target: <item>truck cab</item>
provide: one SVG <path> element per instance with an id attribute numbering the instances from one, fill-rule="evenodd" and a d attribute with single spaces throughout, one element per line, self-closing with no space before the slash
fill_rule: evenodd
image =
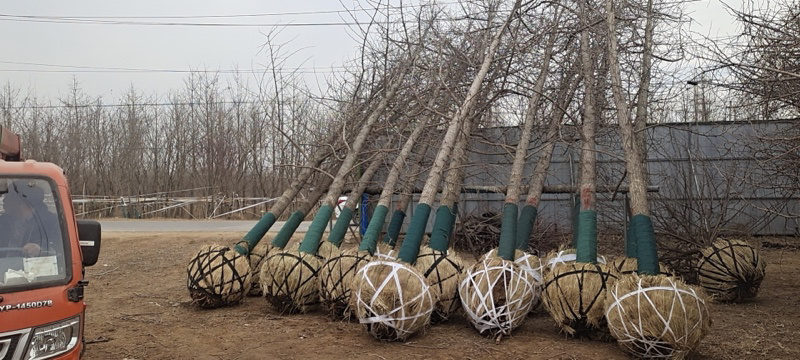
<path id="1" fill-rule="evenodd" d="M 55 164 L 19 159 L 19 137 L 6 129 L 0 128 L 0 227 L 0 360 L 37 359 L 78 359 L 84 348 L 83 334 L 85 317 L 84 287 L 89 283 L 84 279 L 84 267 L 96 263 L 100 246 L 100 225 L 96 221 L 76 220 L 64 171 Z"/>

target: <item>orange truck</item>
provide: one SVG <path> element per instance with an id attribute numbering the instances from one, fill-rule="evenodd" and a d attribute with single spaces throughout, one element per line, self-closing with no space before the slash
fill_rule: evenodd
<path id="1" fill-rule="evenodd" d="M 101 236 L 100 224 L 96 221 L 76 219 L 67 180 L 63 170 L 55 164 L 21 159 L 20 136 L 0 126 L 0 360 L 79 359 L 84 351 L 84 331 L 85 315 L 84 288 L 89 284 L 84 278 L 84 267 L 94 265 L 99 255 Z"/>

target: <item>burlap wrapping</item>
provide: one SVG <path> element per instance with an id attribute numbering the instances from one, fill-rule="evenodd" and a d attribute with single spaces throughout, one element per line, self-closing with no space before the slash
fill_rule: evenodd
<path id="1" fill-rule="evenodd" d="M 537 295 L 533 278 L 516 263 L 496 257 L 491 257 L 479 262 L 467 269 L 459 286 L 460 299 L 468 319 L 480 333 L 495 337 L 499 334 L 507 335 L 522 323 L 532 306 Z"/>
<path id="2" fill-rule="evenodd" d="M 338 256 L 332 257 L 323 263 L 318 273 L 320 300 L 323 307 L 332 318 L 339 319 L 350 320 L 354 317 L 351 299 L 353 281 L 358 270 L 364 265 L 369 262 L 372 257 L 368 252 L 360 252 L 355 248 L 342 251 Z"/>
<path id="3" fill-rule="evenodd" d="M 716 241 L 709 247 L 702 251 L 702 256 L 698 264 L 698 280 L 700 284 L 716 301 L 727 302 L 741 302 L 755 297 L 765 276 L 766 263 L 760 256 L 758 250 L 744 240 L 721 239 Z"/>
<path id="4" fill-rule="evenodd" d="M 242 255 L 226 246 L 209 245 L 202 247 L 189 262 L 187 270 L 187 286 L 193 304 L 202 308 L 214 308 L 239 303 L 245 296 L 249 290 L 251 279 L 250 265 L 247 256 Z"/>
<path id="5" fill-rule="evenodd" d="M 261 287 L 267 300 L 281 313 L 288 313 L 307 312 L 319 304 L 319 299 L 317 275 L 322 259 L 318 256 L 304 253 L 294 250 L 277 252 L 267 257 L 262 266 L 260 275 Z"/>
<path id="6" fill-rule="evenodd" d="M 404 341 L 413 334 L 423 330 L 428 323 L 438 296 L 435 289 L 428 286 L 424 277 L 415 269 L 407 264 L 396 261 L 378 260 L 373 260 L 362 267 L 357 273 L 353 289 L 357 317 L 371 335 L 382 341 Z"/>
<path id="7" fill-rule="evenodd" d="M 711 320 L 707 305 L 707 297 L 701 289 L 692 287 L 675 278 L 662 275 L 652 276 L 639 276 L 634 274 L 622 277 L 609 288 L 606 297 L 606 316 L 610 333 L 626 351 L 637 357 L 656 359 L 682 359 L 695 349 L 708 332 L 711 325 Z"/>
<path id="8" fill-rule="evenodd" d="M 439 295 L 439 299 L 436 303 L 430 320 L 432 324 L 438 324 L 447 321 L 460 305 L 458 293 L 459 280 L 464 268 L 463 262 L 460 256 L 452 250 L 445 253 L 433 249 L 428 246 L 424 246 L 420 251 L 415 266 L 418 271 L 426 278 L 429 286 L 436 288 Z"/>
<path id="9" fill-rule="evenodd" d="M 542 291 L 542 300 L 545 308 L 563 332 L 573 336 L 603 337 L 605 331 L 604 304 L 607 286 L 616 278 L 604 264 L 572 263 L 556 264 L 545 276 L 545 281 Z"/>

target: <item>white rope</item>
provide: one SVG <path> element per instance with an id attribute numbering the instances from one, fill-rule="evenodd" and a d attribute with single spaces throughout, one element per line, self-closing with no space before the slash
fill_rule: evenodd
<path id="1" fill-rule="evenodd" d="M 434 300 L 428 285 L 423 277 L 406 265 L 397 261 L 375 260 L 368 263 L 357 272 L 356 279 L 366 283 L 369 288 L 375 290 L 371 297 L 368 301 L 364 301 L 362 293 L 364 286 L 357 284 L 355 293 L 357 308 L 367 310 L 359 313 L 376 314 L 378 315 L 359 319 L 359 323 L 368 324 L 380 323 L 396 330 L 400 339 L 414 332 L 403 326 L 405 321 L 411 321 L 411 326 L 420 321 L 426 322 L 433 310 Z M 397 307 L 384 314 L 380 314 L 374 307 L 376 302 L 386 287 L 393 282 L 398 294 L 395 298 L 399 303 Z M 419 282 L 421 291 L 411 299 L 406 300 L 403 295 L 403 288 L 400 281 L 400 275 L 401 271 L 406 273 L 412 279 Z M 380 280 L 380 284 L 374 284 L 371 278 L 367 276 L 369 269 L 377 266 L 388 266 L 392 269 L 388 275 Z M 416 307 L 421 312 L 415 313 L 406 313 L 406 302 L 410 303 L 415 302 L 427 303 L 431 306 Z"/>
<path id="2" fill-rule="evenodd" d="M 692 288 L 684 289 L 678 287 L 672 279 L 668 279 L 671 286 L 663 286 L 643 287 L 641 277 L 637 284 L 637 289 L 620 296 L 618 292 L 618 285 L 611 288 L 610 293 L 615 300 L 607 307 L 606 317 L 610 319 L 609 315 L 616 311 L 617 316 L 621 319 L 620 324 L 611 321 L 607 324 L 613 329 L 618 341 L 632 351 L 638 351 L 637 355 L 652 358 L 670 358 L 689 351 L 688 346 L 680 346 L 687 343 L 689 335 L 696 331 L 700 331 L 703 323 L 703 311 L 699 311 L 700 318 L 696 319 L 686 318 L 687 308 L 684 298 L 695 301 L 695 306 L 700 308 L 705 307 L 705 302 Z M 649 306 L 656 310 L 662 310 L 653 302 L 650 293 L 668 291 L 674 293 L 667 315 L 655 310 L 663 328 L 660 334 L 645 334 L 644 322 L 652 323 L 654 318 L 642 319 L 642 300 L 646 302 L 645 306 Z M 635 323 L 628 323 L 626 314 L 632 313 L 622 305 L 623 300 L 636 296 L 637 313 L 634 313 Z M 684 328 L 673 330 L 671 326 L 673 318 L 682 315 L 684 316 Z M 674 340 L 670 342 L 662 340 L 669 334 Z M 620 329 L 617 325 L 622 325 Z"/>
<path id="3" fill-rule="evenodd" d="M 487 331 L 508 335 L 514 328 L 520 324 L 530 310 L 535 296 L 535 280 L 519 266 L 509 261 L 492 262 L 492 259 L 487 259 L 476 264 L 467 271 L 465 278 L 461 281 L 459 289 L 462 305 L 466 312 L 469 320 L 480 333 Z M 504 291 L 505 304 L 497 305 L 493 290 L 496 286 L 501 286 Z M 486 288 L 482 288 L 480 284 L 486 284 Z M 521 287 L 521 292 L 517 291 Z"/>
<path id="4" fill-rule="evenodd" d="M 556 265 L 561 264 L 576 262 L 577 260 L 577 254 L 573 253 L 566 253 L 566 250 L 561 250 L 553 257 L 548 260 L 546 265 L 552 270 Z M 599 254 L 597 258 L 597 263 L 603 264 L 607 264 L 605 257 Z"/>

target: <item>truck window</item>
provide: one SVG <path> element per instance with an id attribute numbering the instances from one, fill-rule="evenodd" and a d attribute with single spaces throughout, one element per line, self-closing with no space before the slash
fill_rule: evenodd
<path id="1" fill-rule="evenodd" d="M 62 234 L 61 220 L 58 211 L 58 198 L 54 196 L 53 188 L 49 182 L 41 179 L 0 177 L 0 292 L 12 286 L 16 288 L 34 288 L 45 283 L 68 279 L 64 248 L 69 249 Z"/>

